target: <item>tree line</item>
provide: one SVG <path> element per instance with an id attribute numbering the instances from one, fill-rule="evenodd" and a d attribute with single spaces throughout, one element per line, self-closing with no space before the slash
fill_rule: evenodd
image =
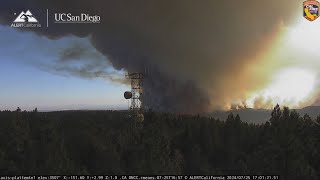
<path id="1" fill-rule="evenodd" d="M 222 120 L 196 115 L 181 115 L 166 113 L 146 112 L 143 127 L 131 119 L 127 112 L 115 111 L 63 111 L 59 112 L 17 111 L 0 111 L 0 174 L 129 174 L 244 174 L 268 174 L 281 175 L 282 179 L 295 180 L 301 179 L 316 180 L 320 178 L 320 125 L 320 116 L 315 120 L 306 114 L 302 116 L 295 111 L 276 106 L 270 116 L 270 120 L 264 124 L 249 124 L 242 121 L 239 115 L 230 114 L 226 120 Z"/>

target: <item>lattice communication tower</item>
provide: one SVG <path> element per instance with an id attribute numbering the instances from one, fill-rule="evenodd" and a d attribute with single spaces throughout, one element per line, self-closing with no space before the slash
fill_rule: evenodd
<path id="1" fill-rule="evenodd" d="M 144 121 L 144 113 L 143 92 L 143 86 L 144 74 L 142 73 L 128 73 L 125 77 L 131 80 L 131 91 L 126 91 L 124 94 L 125 99 L 129 99 L 131 100 L 131 104 L 129 108 L 130 112 L 131 112 L 132 116 L 136 121 L 140 122 Z"/>

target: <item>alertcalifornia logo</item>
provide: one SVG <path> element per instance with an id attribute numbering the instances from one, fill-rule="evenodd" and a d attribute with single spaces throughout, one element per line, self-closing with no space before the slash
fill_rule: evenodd
<path id="1" fill-rule="evenodd" d="M 50 13 L 49 9 L 46 9 L 46 13 L 45 13 L 44 14 L 44 10 L 36 12 L 39 13 L 35 15 L 33 11 L 28 9 L 27 11 L 23 11 L 15 12 L 13 14 L 13 21 L 11 25 L 11 27 L 16 28 L 41 28 L 42 26 L 39 21 L 37 17 L 41 16 L 40 20 L 45 21 L 45 22 L 47 29 L 51 23 L 52 26 L 52 23 L 59 24 L 59 23 L 64 24 L 97 24 L 101 22 L 101 18 L 99 15 L 95 14 L 90 14 L 83 12 L 76 13 L 64 12 L 58 12 Z M 45 14 L 46 14 L 46 21 L 45 20 Z M 42 14 L 38 14 L 40 13 L 42 12 Z"/>
<path id="2" fill-rule="evenodd" d="M 41 24 L 39 22 L 30 10 L 25 11 L 27 12 L 22 11 L 17 17 L 17 13 L 13 13 L 15 14 L 16 18 L 11 25 L 11 27 L 19 28 L 20 27 L 28 27 L 35 28 L 33 27 L 40 28 L 41 26 Z"/>

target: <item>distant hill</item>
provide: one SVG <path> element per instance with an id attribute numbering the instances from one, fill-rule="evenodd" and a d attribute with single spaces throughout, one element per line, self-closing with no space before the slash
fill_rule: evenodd
<path id="1" fill-rule="evenodd" d="M 313 118 L 315 118 L 320 115 L 320 106 L 309 106 L 301 109 L 297 109 L 297 112 L 301 115 L 307 114 Z"/>
<path id="2" fill-rule="evenodd" d="M 208 116 L 215 117 L 213 118 L 218 118 L 221 120 L 226 120 L 227 116 L 231 113 L 235 114 L 233 115 L 239 114 L 240 117 L 242 121 L 250 123 L 259 124 L 264 123 L 270 119 L 272 110 L 268 109 L 257 109 L 247 108 L 245 109 L 234 110 L 228 111 L 216 111 L 208 114 Z M 316 118 L 319 114 L 320 116 L 320 106 L 310 106 L 300 109 L 294 109 L 302 116 L 305 114 L 307 114 L 313 118 Z"/>

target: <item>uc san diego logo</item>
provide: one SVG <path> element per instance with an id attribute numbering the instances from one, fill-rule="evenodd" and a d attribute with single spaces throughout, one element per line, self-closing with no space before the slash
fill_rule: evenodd
<path id="1" fill-rule="evenodd" d="M 34 15 L 32 14 L 30 10 L 25 11 L 27 12 L 22 11 L 16 18 L 11 25 L 11 27 L 41 27 L 41 25 Z M 16 13 L 15 14 L 16 16 Z"/>
<path id="2" fill-rule="evenodd" d="M 303 15 L 307 20 L 312 21 L 316 20 L 319 16 L 319 2 L 315 0 L 308 0 L 304 2 L 303 3 Z"/>

